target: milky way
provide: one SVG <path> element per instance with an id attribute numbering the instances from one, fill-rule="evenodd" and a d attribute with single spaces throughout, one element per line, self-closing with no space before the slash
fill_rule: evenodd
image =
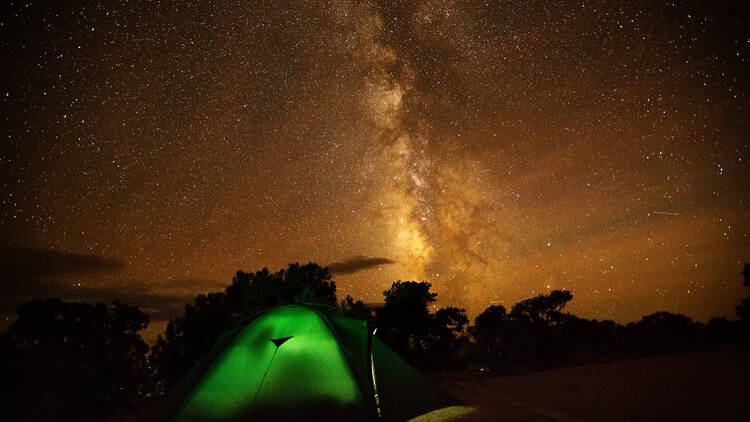
<path id="1" fill-rule="evenodd" d="M 559 288 L 573 291 L 572 311 L 582 316 L 626 322 L 658 310 L 681 312 L 700 320 L 730 315 L 742 296 L 741 263 L 750 260 L 749 33 L 740 2 L 711 7 L 691 2 L 488 2 L 454 1 L 375 2 L 338 0 L 305 2 L 117 2 L 11 3 L 4 6 L 0 25 L 3 65 L 0 230 L 4 250 L 32 258 L 69 254 L 78 262 L 101 259 L 117 261 L 101 271 L 64 264 L 33 283 L 24 282 L 22 270 L 15 270 L 2 306 L 8 318 L 19 301 L 48 294 L 91 300 L 121 296 L 145 307 L 158 321 L 173 315 L 190 295 L 223 288 L 236 270 L 279 269 L 292 262 L 349 263 L 335 278 L 341 292 L 374 303 L 394 280 L 427 280 L 439 294 L 439 304 L 461 305 L 473 316 L 490 304 L 510 305 L 523 298 Z"/>

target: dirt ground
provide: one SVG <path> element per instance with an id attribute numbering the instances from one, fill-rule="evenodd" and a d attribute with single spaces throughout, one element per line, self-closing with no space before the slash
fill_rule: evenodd
<path id="1" fill-rule="evenodd" d="M 750 421 L 750 349 L 720 349 L 684 354 L 587 365 L 539 372 L 528 375 L 490 378 L 467 374 L 454 374 L 436 380 L 444 389 L 478 409 L 470 416 L 459 419 L 474 421 L 553 421 L 564 422 L 589 421 Z"/>

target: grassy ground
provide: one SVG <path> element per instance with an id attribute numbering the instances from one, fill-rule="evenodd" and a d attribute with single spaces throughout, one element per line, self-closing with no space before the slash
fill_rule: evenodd
<path id="1" fill-rule="evenodd" d="M 560 422 L 593 421 L 750 421 L 750 349 L 719 349 L 683 354 L 571 367 L 534 373 L 529 375 L 490 378 L 469 374 L 455 374 L 438 381 L 446 390 L 479 409 L 473 416 L 460 420 L 491 421 L 556 421 Z"/>

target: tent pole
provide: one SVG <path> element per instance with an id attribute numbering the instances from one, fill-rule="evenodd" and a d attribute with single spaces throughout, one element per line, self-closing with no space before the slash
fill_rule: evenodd
<path id="1" fill-rule="evenodd" d="M 269 362 L 266 369 L 262 379 L 258 386 L 258 387 L 251 403 L 251 406 L 254 405 L 255 401 L 266 378 L 271 365 L 278 351 L 279 347 L 277 346 L 272 357 Z"/>
<path id="2" fill-rule="evenodd" d="M 380 401 L 377 386 L 376 376 L 374 363 L 374 359 L 373 346 L 374 338 L 377 328 L 372 331 L 372 335 L 368 335 L 368 344 L 370 363 L 371 377 L 373 392 L 374 403 L 377 417 L 378 420 L 382 419 L 382 414 L 380 406 Z"/>

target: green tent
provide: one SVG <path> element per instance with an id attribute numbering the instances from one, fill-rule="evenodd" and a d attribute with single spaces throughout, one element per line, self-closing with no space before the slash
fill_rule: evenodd
<path id="1" fill-rule="evenodd" d="M 194 369 L 171 396 L 167 419 L 174 421 L 225 421 L 270 419 L 275 420 L 317 420 L 402 421 L 442 408 L 459 404 L 457 400 L 430 387 L 421 375 L 376 337 L 365 321 L 340 315 L 330 310 L 304 305 L 287 305 L 266 311 L 236 326 L 220 337 L 212 351 Z"/>

